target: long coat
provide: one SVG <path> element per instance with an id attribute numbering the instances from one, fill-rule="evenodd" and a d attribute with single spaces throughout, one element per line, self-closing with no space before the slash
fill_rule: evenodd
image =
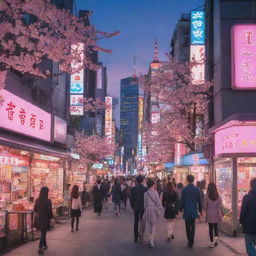
<path id="1" fill-rule="evenodd" d="M 256 235 L 256 190 L 251 190 L 248 194 L 244 196 L 242 203 L 242 205 L 240 217 L 240 222 L 243 226 L 243 231 L 245 234 L 252 235 Z"/>
<path id="2" fill-rule="evenodd" d="M 222 202 L 220 197 L 219 197 L 214 201 L 209 198 L 208 195 L 206 195 L 204 200 L 204 207 L 206 211 L 206 221 L 209 223 L 218 223 L 222 221 L 221 210 Z"/>
<path id="3" fill-rule="evenodd" d="M 112 202 L 118 205 L 120 205 L 121 197 L 121 187 L 120 183 L 114 183 L 114 185 L 112 187 Z"/>
<path id="4" fill-rule="evenodd" d="M 49 229 L 50 225 L 50 219 L 54 218 L 53 217 L 52 209 L 52 205 L 51 200 L 50 200 L 46 198 L 41 198 L 43 199 L 38 198 L 35 203 L 34 208 L 35 213 L 36 211 L 37 217 L 37 222 L 36 224 L 38 229 L 42 230 L 46 230 Z"/>
<path id="5" fill-rule="evenodd" d="M 189 220 L 198 218 L 198 210 L 201 214 L 202 210 L 202 206 L 200 194 L 200 190 L 193 184 L 188 184 L 183 190 L 181 195 L 180 208 L 181 211 L 184 210 L 183 214 L 183 218 L 186 220 Z"/>
<path id="6" fill-rule="evenodd" d="M 163 208 L 157 191 L 152 190 L 154 189 L 149 189 L 144 195 L 144 203 L 145 211 L 143 217 L 143 219 L 147 222 L 151 224 L 156 224 L 158 223 L 160 218 L 163 217 L 164 213 L 164 209 Z"/>
<path id="7" fill-rule="evenodd" d="M 137 184 L 136 186 L 131 188 L 130 203 L 132 209 L 136 211 L 144 211 L 144 194 L 148 189 L 142 184 Z"/>
<path id="8" fill-rule="evenodd" d="M 163 207 L 165 208 L 165 212 L 164 217 L 167 219 L 171 219 L 175 218 L 178 212 L 178 196 L 176 191 L 173 191 L 173 193 L 169 192 L 165 191 L 167 192 L 164 192 L 162 200 Z"/>
<path id="9" fill-rule="evenodd" d="M 96 184 L 93 188 L 94 205 L 94 211 L 97 213 L 101 213 L 102 209 L 103 195 L 104 193 L 101 185 L 99 188 Z"/>

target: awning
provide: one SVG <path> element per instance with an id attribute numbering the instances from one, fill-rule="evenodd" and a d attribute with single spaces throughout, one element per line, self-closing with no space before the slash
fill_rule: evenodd
<path id="1" fill-rule="evenodd" d="M 34 153 L 45 154 L 50 154 L 48 155 L 64 158 L 70 158 L 70 153 L 65 150 L 66 149 L 58 148 L 53 145 L 49 145 L 39 144 L 39 142 L 26 140 L 12 135 L 6 134 L 2 131 L 0 134 L 0 144 L 6 146 L 16 148 L 21 150 L 30 151 Z"/>
<path id="2" fill-rule="evenodd" d="M 182 165 L 186 166 L 199 165 L 208 165 L 209 163 L 207 159 L 205 159 L 204 154 L 201 152 L 192 152 L 182 157 Z"/>

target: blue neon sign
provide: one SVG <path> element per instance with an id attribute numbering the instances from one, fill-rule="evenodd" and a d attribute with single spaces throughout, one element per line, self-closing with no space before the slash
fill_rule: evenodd
<path id="1" fill-rule="evenodd" d="M 192 11 L 191 14 L 191 37 L 190 35 L 192 45 L 204 45 L 205 43 L 205 12 L 203 11 Z"/>

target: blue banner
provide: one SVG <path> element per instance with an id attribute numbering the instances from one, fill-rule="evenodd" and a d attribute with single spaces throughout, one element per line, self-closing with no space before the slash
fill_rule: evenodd
<path id="1" fill-rule="evenodd" d="M 204 45 L 205 43 L 205 12 L 203 11 L 192 11 L 191 14 L 191 44 L 194 45 Z"/>

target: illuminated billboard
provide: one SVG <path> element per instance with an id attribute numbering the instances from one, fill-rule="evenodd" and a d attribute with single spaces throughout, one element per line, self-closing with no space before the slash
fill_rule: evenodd
<path id="1" fill-rule="evenodd" d="M 112 144 L 112 128 L 113 130 L 112 125 L 113 125 L 112 120 L 112 97 L 108 97 L 110 96 L 106 97 L 105 98 L 105 136 L 110 144 L 111 142 Z"/>
<path id="2" fill-rule="evenodd" d="M 255 66 L 256 60 L 256 24 L 240 24 L 232 26 L 232 34 L 231 38 L 232 42 L 232 87 L 235 89 L 256 89 L 256 79 L 255 81 L 256 73 L 256 64 Z"/>
<path id="3" fill-rule="evenodd" d="M 205 12 L 203 11 L 192 11 L 191 14 L 191 44 L 194 45 L 204 45 L 205 43 Z"/>
<path id="4" fill-rule="evenodd" d="M 203 45 L 191 45 L 190 48 L 190 55 L 191 71 L 192 83 L 195 84 L 203 84 L 205 80 L 205 46 Z"/>

